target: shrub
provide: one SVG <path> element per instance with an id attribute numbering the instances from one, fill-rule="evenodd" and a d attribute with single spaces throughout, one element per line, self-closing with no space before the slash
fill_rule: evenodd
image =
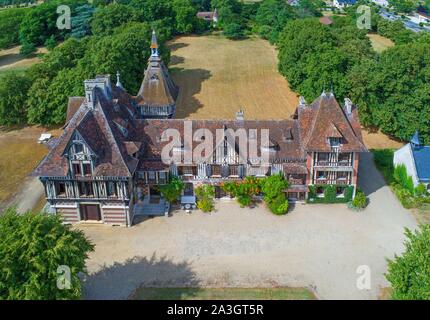
<path id="1" fill-rule="evenodd" d="M 165 185 L 161 185 L 159 188 L 161 193 L 166 200 L 170 203 L 174 203 L 181 194 L 184 187 L 184 183 L 178 177 L 174 176 L 175 177 L 172 177 L 169 183 Z"/>
<path id="2" fill-rule="evenodd" d="M 214 210 L 214 202 L 215 190 L 214 186 L 210 185 L 201 185 L 195 189 L 195 193 L 197 197 L 198 201 L 197 202 L 197 207 L 204 212 L 210 212 Z"/>
<path id="3" fill-rule="evenodd" d="M 395 166 L 393 175 L 395 182 L 402 186 L 403 188 L 412 194 L 414 193 L 414 186 L 413 182 L 412 177 L 408 176 L 406 168 L 404 164 L 400 164 L 402 165 L 397 165 Z"/>
<path id="4" fill-rule="evenodd" d="M 430 225 L 420 225 L 419 229 L 414 232 L 408 229 L 404 231 L 407 238 L 405 245 L 406 249 L 401 256 L 395 256 L 394 260 L 388 260 L 388 271 L 385 276 L 390 283 L 393 289 L 392 298 L 402 300 L 429 300 L 430 298 L 430 246 Z"/>
<path id="5" fill-rule="evenodd" d="M 287 198 L 286 200 L 285 194 L 282 193 L 277 196 L 270 202 L 268 202 L 268 206 L 272 213 L 276 214 L 277 215 L 282 215 L 286 213 L 287 213 L 289 204 Z"/>
<path id="6" fill-rule="evenodd" d="M 50 51 L 51 51 L 55 48 L 57 43 L 56 42 L 55 36 L 53 35 L 47 39 L 46 40 L 44 44 L 45 47 Z"/>
<path id="7" fill-rule="evenodd" d="M 258 194 L 259 194 L 261 190 L 260 186 L 260 182 L 256 177 L 247 176 L 243 182 L 227 182 L 222 185 L 223 190 L 228 193 L 232 197 L 236 197 L 239 204 L 242 207 L 250 206 L 253 202 L 253 197 Z"/>
<path id="8" fill-rule="evenodd" d="M 335 186 L 331 185 L 330 185 L 326 187 L 324 191 L 324 195 L 326 202 L 334 202 L 336 199 L 336 190 Z"/>
<path id="9" fill-rule="evenodd" d="M 32 43 L 24 43 L 21 48 L 20 50 L 20 54 L 27 56 L 35 52 L 36 50 L 36 48 L 34 44 Z"/>
<path id="10" fill-rule="evenodd" d="M 230 23 L 225 26 L 223 32 L 225 36 L 229 39 L 236 40 L 244 38 L 244 29 L 242 25 L 232 22 L 234 23 Z"/>
<path id="11" fill-rule="evenodd" d="M 414 191 L 416 196 L 420 197 L 427 196 L 427 190 L 425 185 L 421 183 L 419 184 L 418 184 Z"/>
<path id="12" fill-rule="evenodd" d="M 289 186 L 289 182 L 280 174 L 270 176 L 261 181 L 261 189 L 264 194 L 264 199 L 272 213 L 279 215 L 284 214 L 288 211 L 288 201 L 285 196 L 284 191 Z"/>
<path id="13" fill-rule="evenodd" d="M 361 190 L 357 190 L 355 198 L 353 199 L 351 203 L 351 207 L 354 209 L 360 210 L 365 208 L 367 204 L 367 199 L 365 195 Z"/>
<path id="14" fill-rule="evenodd" d="M 214 209 L 214 203 L 213 199 L 207 198 L 202 198 L 197 201 L 197 207 L 204 212 L 212 212 Z"/>

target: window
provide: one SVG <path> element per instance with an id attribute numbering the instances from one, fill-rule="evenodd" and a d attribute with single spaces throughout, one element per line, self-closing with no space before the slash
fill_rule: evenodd
<path id="1" fill-rule="evenodd" d="M 193 196 L 194 194 L 193 188 L 193 184 L 191 183 L 186 183 L 184 187 L 184 196 Z"/>
<path id="2" fill-rule="evenodd" d="M 212 165 L 212 175 L 215 176 L 220 176 L 221 174 L 221 166 L 219 165 Z"/>
<path id="3" fill-rule="evenodd" d="M 83 151 L 83 145 L 80 143 L 76 143 L 74 146 L 75 153 L 83 153 L 84 149 Z"/>
<path id="4" fill-rule="evenodd" d="M 322 187 L 317 187 L 316 190 L 316 194 L 319 195 L 323 195 L 324 193 L 324 188 Z"/>
<path id="5" fill-rule="evenodd" d="M 349 163 L 350 155 L 349 153 L 339 153 L 338 157 L 338 161 L 342 163 Z"/>
<path id="6" fill-rule="evenodd" d="M 115 197 L 116 195 L 116 184 L 115 182 L 109 181 L 107 184 L 107 196 L 110 197 Z"/>
<path id="7" fill-rule="evenodd" d="M 329 153 L 318 153 L 318 161 L 321 162 L 327 162 L 329 158 Z"/>
<path id="8" fill-rule="evenodd" d="M 229 171 L 231 172 L 229 172 L 231 176 L 238 176 L 239 174 L 239 166 L 235 165 L 232 165 L 228 168 L 230 169 Z"/>
<path id="9" fill-rule="evenodd" d="M 93 196 L 94 194 L 93 189 L 92 182 L 81 182 L 78 184 L 79 194 L 81 196 L 85 196 L 85 197 L 89 196 Z"/>
<path id="10" fill-rule="evenodd" d="M 83 171 L 84 175 L 92 175 L 92 171 L 91 164 L 89 163 L 83 163 Z"/>
<path id="11" fill-rule="evenodd" d="M 342 196 L 344 191 L 344 188 L 340 187 L 336 187 L 336 195 L 338 196 Z"/>
<path id="12" fill-rule="evenodd" d="M 197 175 L 197 167 L 193 166 L 180 166 L 182 167 L 178 167 L 178 171 L 179 175 Z"/>
<path id="13" fill-rule="evenodd" d="M 148 174 L 148 180 L 151 181 L 155 181 L 156 179 L 156 173 L 153 171 L 149 171 Z"/>
<path id="14" fill-rule="evenodd" d="M 337 175 L 337 179 L 346 179 L 348 175 L 348 173 L 346 172 L 338 172 Z"/>
<path id="15" fill-rule="evenodd" d="M 317 179 L 326 179 L 326 173 L 323 171 L 318 171 L 317 174 Z"/>
<path id="16" fill-rule="evenodd" d="M 81 169 L 80 163 L 78 162 L 79 163 L 74 163 L 72 164 L 73 168 L 73 174 L 79 176 L 82 174 Z"/>
<path id="17" fill-rule="evenodd" d="M 63 182 L 59 182 L 57 185 L 56 191 L 57 197 L 65 197 L 66 195 L 66 190 L 65 183 Z"/>
<path id="18" fill-rule="evenodd" d="M 342 143 L 342 139 L 338 137 L 331 137 L 330 136 L 329 141 L 330 146 L 334 147 L 338 147 Z"/>

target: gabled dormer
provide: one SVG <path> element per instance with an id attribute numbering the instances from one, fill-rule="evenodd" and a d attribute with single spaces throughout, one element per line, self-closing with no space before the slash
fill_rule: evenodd
<path id="1" fill-rule="evenodd" d="M 63 156 L 67 158 L 69 162 L 69 171 L 71 176 L 73 177 L 92 176 L 95 163 L 96 155 L 93 150 L 92 150 L 79 132 L 75 130 L 70 139 L 64 151 Z"/>

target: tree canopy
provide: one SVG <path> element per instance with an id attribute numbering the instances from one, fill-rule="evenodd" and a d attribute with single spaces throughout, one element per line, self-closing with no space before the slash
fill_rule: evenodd
<path id="1" fill-rule="evenodd" d="M 81 284 L 78 274 L 86 271 L 85 262 L 89 252 L 93 251 L 94 247 L 86 238 L 83 232 L 64 225 L 58 216 L 27 212 L 23 214 L 18 214 L 15 209 L 11 208 L 6 210 L 0 217 L 0 270 L 0 299 L 34 299 L 38 300 L 77 299 L 81 298 Z M 62 268 L 70 268 L 70 288 L 67 288 L 67 282 L 58 281 Z M 59 283 L 65 287 L 58 286 Z"/>
<path id="2" fill-rule="evenodd" d="M 386 275 L 387 280 L 390 282 L 393 289 L 391 298 L 401 300 L 430 300 L 430 238 L 430 225 L 421 225 L 418 230 L 414 231 L 406 229 L 405 234 L 407 238 L 405 243 L 406 249 L 402 255 L 398 256 L 396 255 L 394 259 L 388 261 L 388 271 Z"/>

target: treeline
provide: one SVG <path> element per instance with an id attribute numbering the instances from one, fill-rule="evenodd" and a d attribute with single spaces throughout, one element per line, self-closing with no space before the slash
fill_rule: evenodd
<path id="1" fill-rule="evenodd" d="M 395 46 L 386 50 L 379 55 L 372 50 L 365 30 L 359 30 L 355 25 L 355 20 L 350 17 L 335 17 L 332 26 L 322 25 L 317 19 L 297 20 L 288 22 L 278 41 L 279 53 L 279 70 L 289 81 L 292 88 L 310 101 L 316 98 L 324 88 L 328 90 L 331 86 L 338 98 L 350 97 L 359 107 L 360 122 L 365 126 L 380 128 L 383 132 L 403 140 L 408 140 L 417 128 L 426 143 L 430 143 L 430 33 L 421 33 L 403 41 L 398 41 Z"/>
<path id="2" fill-rule="evenodd" d="M 30 9 L 20 27 L 20 31 L 26 29 L 25 35 L 20 33 L 20 39 L 37 46 L 54 36 L 56 40 L 63 38 L 66 40 L 43 57 L 43 62 L 32 66 L 23 73 L 8 72 L 1 78 L 0 87 L 0 125 L 11 125 L 24 123 L 48 125 L 64 123 L 68 97 L 83 95 L 83 80 L 93 77 L 97 74 L 115 74 L 118 70 L 121 74 L 121 81 L 129 92 L 134 93 L 138 91 L 147 62 L 152 29 L 156 30 L 163 57 L 168 63 L 170 54 L 163 44 L 175 34 L 200 32 L 209 29 L 209 23 L 195 17 L 200 5 L 199 1 L 185 0 L 132 0 L 113 3 L 105 1 L 95 1 L 96 8 L 87 21 L 78 21 L 81 26 L 77 35 L 63 33 L 53 28 L 50 8 L 56 1 L 51 1 L 37 7 Z M 89 5 L 73 0 L 75 10 Z"/>
<path id="3" fill-rule="evenodd" d="M 37 4 L 35 3 L 38 1 L 34 0 L 0 0 L 0 8 L 12 6 L 12 7 L 19 6 L 25 6 Z"/>

